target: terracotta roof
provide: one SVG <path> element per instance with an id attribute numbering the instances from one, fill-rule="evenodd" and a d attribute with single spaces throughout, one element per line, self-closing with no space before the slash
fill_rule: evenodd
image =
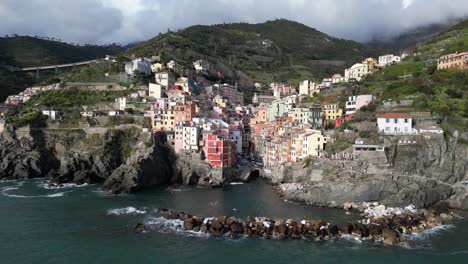
<path id="1" fill-rule="evenodd" d="M 377 117 L 380 118 L 411 118 L 411 116 L 407 114 L 399 113 L 386 113 Z"/>

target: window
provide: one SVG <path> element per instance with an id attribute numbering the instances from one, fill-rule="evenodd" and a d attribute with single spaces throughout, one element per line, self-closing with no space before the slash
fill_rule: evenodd
<path id="1" fill-rule="evenodd" d="M 397 124 L 398 123 L 398 119 L 394 119 L 394 123 Z"/>
<path id="2" fill-rule="evenodd" d="M 390 119 L 387 118 L 386 121 L 386 123 L 390 123 Z"/>
<path id="3" fill-rule="evenodd" d="M 408 123 L 408 119 L 405 119 L 405 123 Z"/>

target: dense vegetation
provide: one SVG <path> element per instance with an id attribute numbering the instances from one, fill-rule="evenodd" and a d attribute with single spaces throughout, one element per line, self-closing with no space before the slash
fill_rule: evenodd
<path id="1" fill-rule="evenodd" d="M 432 39 L 417 46 L 414 51 L 420 54 L 414 60 L 425 60 L 429 59 L 438 58 L 444 54 L 453 53 L 459 51 L 459 52 L 468 50 L 468 20 L 466 20 L 452 27 L 445 31 L 438 34 Z"/>
<path id="2" fill-rule="evenodd" d="M 64 107 L 69 107 L 85 105 L 89 105 L 99 103 L 113 103 L 117 98 L 121 97 L 126 96 L 132 92 L 131 90 L 121 91 L 99 91 L 91 90 L 93 91 L 82 90 L 75 88 L 69 88 L 71 89 L 54 90 L 41 93 L 32 97 L 28 102 L 27 106 L 42 106 L 53 107 L 57 109 Z"/>
<path id="3" fill-rule="evenodd" d="M 267 84 L 273 81 L 297 83 L 305 79 L 319 79 L 337 72 L 341 72 L 348 65 L 365 57 L 378 54 L 374 50 L 355 42 L 334 38 L 302 24 L 285 20 L 275 20 L 260 24 L 226 24 L 211 26 L 194 26 L 175 33 L 171 32 L 161 35 L 128 50 L 127 55 L 148 56 L 160 54 L 165 62 L 173 58 L 186 67 L 191 67 L 192 62 L 199 59 L 206 59 L 220 68 L 226 76 L 238 81 L 241 87 L 250 86 L 254 80 Z M 342 64 L 330 61 L 342 61 Z"/>
<path id="4" fill-rule="evenodd" d="M 50 65 L 91 60 L 104 57 L 106 55 L 115 54 L 124 50 L 119 46 L 115 45 L 105 46 L 88 45 L 82 46 L 78 46 L 56 41 L 47 40 L 33 37 L 23 36 L 19 36 L 15 37 L 10 37 L 0 38 L 0 56 L 5 63 L 3 64 L 19 67 L 29 67 Z"/>
<path id="5" fill-rule="evenodd" d="M 464 71 L 458 71 L 436 70 L 436 64 L 429 64 L 429 65 L 411 62 L 401 64 L 389 67 L 366 79 L 361 92 L 376 94 L 381 102 L 394 100 L 397 101 L 408 99 L 414 100 L 414 107 L 420 110 L 430 110 L 433 114 L 443 116 L 451 116 L 455 118 L 468 118 L 468 72 Z"/>

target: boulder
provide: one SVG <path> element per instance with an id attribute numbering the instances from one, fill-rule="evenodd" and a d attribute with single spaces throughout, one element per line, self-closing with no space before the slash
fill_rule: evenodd
<path id="1" fill-rule="evenodd" d="M 134 232 L 138 233 L 142 233 L 144 232 L 146 228 L 144 224 L 140 223 L 138 223 L 134 228 Z"/>
<path id="2" fill-rule="evenodd" d="M 219 221 L 215 220 L 213 220 L 210 225 L 209 230 L 210 233 L 214 236 L 221 236 L 222 234 L 223 226 Z"/>
<path id="3" fill-rule="evenodd" d="M 185 230 L 193 230 L 195 226 L 194 222 L 195 222 L 193 218 L 188 218 L 184 220 L 184 222 L 183 226 Z"/>
<path id="4" fill-rule="evenodd" d="M 402 241 L 401 236 L 397 231 L 389 229 L 384 229 L 382 232 L 383 242 L 384 244 L 389 245 L 396 245 L 400 243 Z"/>

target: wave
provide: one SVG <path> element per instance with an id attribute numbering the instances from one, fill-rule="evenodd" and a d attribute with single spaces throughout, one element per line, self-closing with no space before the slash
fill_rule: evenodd
<path id="1" fill-rule="evenodd" d="M 131 207 L 119 208 L 115 209 L 111 209 L 107 211 L 107 215 L 139 215 L 148 213 L 145 211 L 147 210 L 139 210 L 134 207 L 129 206 Z"/>
<path id="2" fill-rule="evenodd" d="M 341 234 L 339 238 L 343 240 L 345 240 L 351 242 L 360 244 L 363 243 L 363 239 L 359 237 L 354 236 L 349 234 Z"/>
<path id="3" fill-rule="evenodd" d="M 420 233 L 414 233 L 406 236 L 410 240 L 425 240 L 431 236 L 436 235 L 444 231 L 445 231 L 449 230 L 455 227 L 455 225 L 450 225 L 452 224 L 448 225 L 444 225 L 438 226 L 425 230 Z"/>
<path id="4" fill-rule="evenodd" d="M 1 190 L 1 194 L 4 196 L 12 198 L 53 198 L 62 197 L 67 193 L 72 191 L 69 191 L 57 193 L 49 194 L 45 195 L 27 196 L 23 195 L 9 194 L 8 192 L 12 191 L 17 190 L 20 188 L 18 187 L 6 187 Z"/>
<path id="5" fill-rule="evenodd" d="M 45 183 L 38 184 L 38 187 L 49 190 L 65 189 L 74 188 L 78 188 L 90 186 L 91 185 L 86 183 L 82 184 L 71 183 L 59 184 L 52 184 L 47 182 Z"/>
<path id="6" fill-rule="evenodd" d="M 242 185 L 245 183 L 241 182 L 231 182 L 230 185 Z"/>
<path id="7" fill-rule="evenodd" d="M 148 217 L 144 222 L 144 224 L 152 229 L 156 230 L 162 233 L 175 233 L 189 236 L 193 237 L 206 238 L 210 237 L 210 234 L 201 232 L 202 231 L 196 232 L 192 230 L 185 230 L 183 227 L 184 221 L 177 219 L 168 219 L 161 217 Z"/>

